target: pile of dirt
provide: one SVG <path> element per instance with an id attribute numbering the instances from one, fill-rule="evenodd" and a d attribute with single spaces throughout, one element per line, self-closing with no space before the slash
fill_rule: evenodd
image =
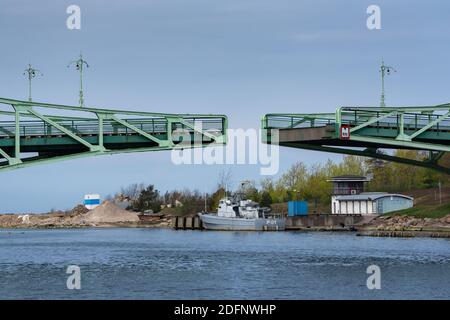
<path id="1" fill-rule="evenodd" d="M 84 214 L 80 217 L 84 222 L 97 224 L 98 223 L 111 223 L 134 222 L 138 222 L 139 218 L 137 214 L 123 209 L 119 207 L 113 203 L 109 201 L 105 201 L 100 205 L 96 208 Z"/>
<path id="2" fill-rule="evenodd" d="M 81 215 L 87 213 L 89 210 L 83 205 L 79 204 L 72 209 L 66 212 L 66 214 L 73 216 Z"/>

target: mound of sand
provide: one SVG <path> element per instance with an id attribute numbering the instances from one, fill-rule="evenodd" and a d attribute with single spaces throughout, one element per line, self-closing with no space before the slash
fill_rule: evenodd
<path id="1" fill-rule="evenodd" d="M 140 220 L 137 214 L 123 209 L 119 207 L 110 201 L 106 201 L 94 209 L 83 215 L 81 219 L 88 223 L 108 223 L 131 222 L 137 222 Z"/>

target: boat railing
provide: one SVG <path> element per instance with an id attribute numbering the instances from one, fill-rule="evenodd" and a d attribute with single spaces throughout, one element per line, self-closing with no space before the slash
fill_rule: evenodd
<path id="1" fill-rule="evenodd" d="M 282 213 L 265 212 L 264 211 L 262 217 L 265 218 L 284 219 L 286 215 Z"/>

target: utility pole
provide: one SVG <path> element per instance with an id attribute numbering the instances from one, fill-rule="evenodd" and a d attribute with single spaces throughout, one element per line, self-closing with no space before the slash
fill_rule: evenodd
<path id="1" fill-rule="evenodd" d="M 39 70 L 35 69 L 29 63 L 27 70 L 26 68 L 23 74 L 28 76 L 28 101 L 32 102 L 32 79 L 36 77 L 37 74 L 43 75 Z"/>
<path id="2" fill-rule="evenodd" d="M 393 72 L 397 72 L 393 67 L 384 65 L 384 61 L 382 58 L 382 62 L 380 70 L 382 79 L 381 90 L 381 96 L 380 107 L 384 108 L 386 106 L 385 103 L 385 75 L 389 75 Z"/>
<path id="3" fill-rule="evenodd" d="M 84 105 L 83 83 L 83 69 L 84 65 L 89 68 L 88 62 L 84 60 L 81 53 L 80 54 L 79 59 L 71 62 L 69 64 L 67 67 L 69 67 L 73 64 L 75 65 L 76 71 L 77 69 L 80 73 L 80 84 L 79 99 L 79 103 L 80 107 L 83 107 Z"/>

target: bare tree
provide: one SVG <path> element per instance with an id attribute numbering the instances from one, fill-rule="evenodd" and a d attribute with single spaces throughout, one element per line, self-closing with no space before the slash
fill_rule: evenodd
<path id="1" fill-rule="evenodd" d="M 227 170 L 222 170 L 219 176 L 219 180 L 218 184 L 217 189 L 222 189 L 227 190 L 230 186 L 232 183 L 232 172 L 230 168 Z"/>
<path id="2" fill-rule="evenodd" d="M 120 193 L 121 195 L 126 197 L 133 201 L 138 199 L 138 198 L 142 192 L 146 187 L 144 183 L 135 183 L 126 187 L 122 187 Z"/>

